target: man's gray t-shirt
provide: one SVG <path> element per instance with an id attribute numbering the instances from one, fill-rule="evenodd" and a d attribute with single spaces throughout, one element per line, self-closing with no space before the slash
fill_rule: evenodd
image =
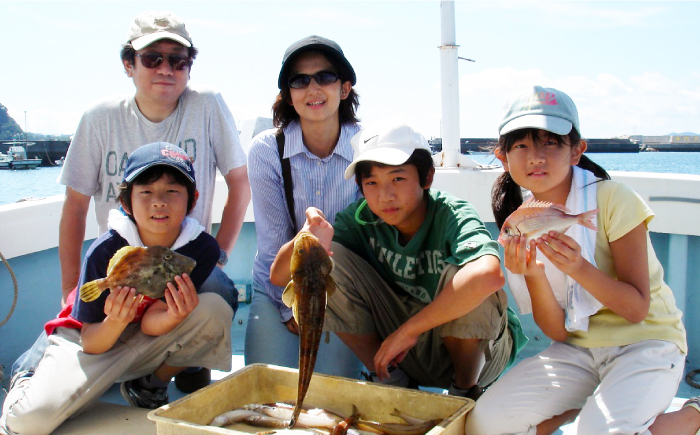
<path id="1" fill-rule="evenodd" d="M 107 230 L 107 218 L 109 210 L 117 207 L 118 187 L 122 181 L 127 158 L 132 151 L 144 144 L 161 141 L 175 144 L 184 149 L 193 161 L 199 195 L 198 203 L 190 215 L 211 232 L 212 210 L 216 169 L 225 175 L 232 169 L 246 164 L 246 155 L 241 147 L 234 119 L 220 93 L 207 88 L 188 86 L 181 96 L 176 110 L 167 118 L 159 123 L 154 123 L 145 118 L 136 105 L 134 94 L 125 98 L 114 98 L 100 102 L 84 113 L 71 143 L 58 182 L 68 186 L 84 195 L 93 197 L 100 235 Z"/>

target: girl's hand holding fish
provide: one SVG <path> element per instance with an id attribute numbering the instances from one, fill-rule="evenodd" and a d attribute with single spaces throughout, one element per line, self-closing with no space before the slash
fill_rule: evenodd
<path id="1" fill-rule="evenodd" d="M 556 267 L 563 272 L 575 279 L 578 273 L 587 261 L 582 257 L 580 245 L 572 238 L 562 233 L 558 233 L 554 231 L 551 231 L 537 240 L 537 246 L 541 251 L 552 263 Z"/>
<path id="2" fill-rule="evenodd" d="M 544 276 L 544 265 L 536 260 L 536 241 L 532 240 L 528 243 L 526 237 L 518 237 L 507 238 L 503 243 L 504 249 L 504 265 L 511 273 L 523 275 L 527 277 L 536 276 Z"/>
<path id="3" fill-rule="evenodd" d="M 127 324 L 134 320 L 138 306 L 143 297 L 142 295 L 136 296 L 136 289 L 127 287 L 118 286 L 109 293 L 104 306 L 104 312 L 108 319 L 120 323 Z"/>
<path id="4" fill-rule="evenodd" d="M 527 289 L 533 304 L 541 308 L 533 312 L 536 322 L 549 337 L 557 341 L 564 341 L 568 335 L 563 326 L 563 311 L 558 304 L 545 273 L 545 266 L 541 261 L 537 261 L 537 243 L 541 242 L 541 239 L 527 241 L 525 236 L 510 238 L 504 242 L 504 265 L 511 273 L 523 275 L 527 284 Z"/>

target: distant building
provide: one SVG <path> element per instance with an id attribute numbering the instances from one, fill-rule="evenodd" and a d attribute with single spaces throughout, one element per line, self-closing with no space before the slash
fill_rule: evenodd
<path id="1" fill-rule="evenodd" d="M 700 151 L 700 136 L 696 135 L 666 135 L 662 136 L 642 136 L 642 144 L 643 150 L 648 150 L 650 147 L 657 151 L 666 151 L 681 152 Z"/>
<path id="2" fill-rule="evenodd" d="M 662 136 L 642 136 L 642 143 L 647 145 L 664 144 L 700 144 L 700 136 L 696 135 L 666 135 Z"/>
<path id="3" fill-rule="evenodd" d="M 700 144 L 700 136 L 695 135 L 683 136 L 672 135 L 671 134 L 669 143 L 676 144 L 686 143 L 693 144 Z"/>

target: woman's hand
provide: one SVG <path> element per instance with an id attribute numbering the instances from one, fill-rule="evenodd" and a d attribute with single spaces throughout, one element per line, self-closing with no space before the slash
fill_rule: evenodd
<path id="1" fill-rule="evenodd" d="M 523 275 L 527 277 L 533 277 L 544 273 L 544 265 L 536 260 L 536 241 L 530 241 L 529 250 L 526 244 L 526 238 L 517 236 L 506 239 L 504 249 L 504 265 L 511 273 Z"/>
<path id="2" fill-rule="evenodd" d="M 136 288 L 131 288 L 118 286 L 111 291 L 106 300 L 104 308 L 104 312 L 108 319 L 114 321 L 127 324 L 134 320 L 139 305 L 144 296 L 140 295 L 136 296 Z"/>
<path id="3" fill-rule="evenodd" d="M 550 231 L 549 233 L 542 236 L 537 241 L 537 246 L 541 251 L 552 263 L 556 267 L 563 272 L 570 276 L 574 275 L 582 268 L 586 261 L 581 255 L 581 247 L 574 239 L 562 233 L 558 233 L 554 231 Z"/>
<path id="4" fill-rule="evenodd" d="M 183 320 L 195 309 L 198 304 L 198 296 L 195 287 L 188 274 L 184 273 L 174 278 L 175 283 L 169 281 L 165 293 L 165 297 L 167 305 L 167 314 L 179 323 Z"/>

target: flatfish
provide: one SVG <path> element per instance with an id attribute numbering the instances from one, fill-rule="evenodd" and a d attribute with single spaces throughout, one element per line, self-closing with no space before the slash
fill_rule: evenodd
<path id="1" fill-rule="evenodd" d="M 80 299 L 85 302 L 89 302 L 98 298 L 103 291 L 119 286 L 136 288 L 136 294 L 143 294 L 153 299 L 158 299 L 163 297 L 168 282 L 172 282 L 175 276 L 185 273 L 191 273 L 197 261 L 161 246 L 139 247 L 125 246 L 117 251 L 110 260 L 105 278 L 95 280 L 84 284 L 80 289 Z"/>

